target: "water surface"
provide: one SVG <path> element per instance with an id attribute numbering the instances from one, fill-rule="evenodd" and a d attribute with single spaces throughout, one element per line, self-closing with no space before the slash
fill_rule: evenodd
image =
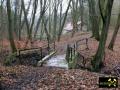
<path id="1" fill-rule="evenodd" d="M 65 53 L 64 55 L 57 55 L 52 57 L 48 60 L 47 61 L 45 65 L 46 66 L 52 66 L 64 68 L 68 68 L 68 65 L 65 59 L 65 55 L 66 57 Z"/>

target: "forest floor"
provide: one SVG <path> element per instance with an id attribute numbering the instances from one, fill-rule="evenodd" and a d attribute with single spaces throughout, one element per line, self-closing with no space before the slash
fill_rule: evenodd
<path id="1" fill-rule="evenodd" d="M 2 88 L 4 88 L 6 90 L 120 90 L 120 86 L 118 89 L 107 89 L 99 88 L 98 84 L 99 82 L 98 80 L 100 76 L 109 76 L 114 75 L 119 77 L 119 85 L 120 83 L 120 41 L 120 31 L 118 34 L 114 48 L 114 51 L 111 51 L 107 49 L 107 47 L 111 39 L 112 35 L 112 31 L 110 29 L 110 33 L 109 33 L 107 42 L 106 46 L 105 55 L 104 66 L 100 72 L 99 73 L 91 72 L 86 70 L 74 69 L 70 69 L 70 70 L 54 67 L 37 67 L 21 65 L 11 66 L 8 67 L 1 64 L 0 65 L 0 81 Z M 75 34 L 73 38 L 71 38 L 71 35 L 66 35 L 61 38 L 60 42 L 56 42 L 56 46 L 57 54 L 63 54 L 65 53 L 65 49 L 68 43 L 69 44 L 74 44 L 76 41 L 85 38 L 90 38 L 89 39 L 88 42 L 89 50 L 80 50 L 80 46 L 78 50 L 78 51 L 87 58 L 93 56 L 96 52 L 98 46 L 98 42 L 94 39 L 89 37 L 92 35 L 89 33 L 83 32 L 79 32 Z M 43 45 L 47 42 L 43 41 L 42 42 L 36 41 L 34 44 L 35 47 L 45 46 Z M 0 55 L 0 61 L 2 61 L 2 59 L 3 55 Z M 4 46 L 8 47 L 7 40 Z M 118 71 L 116 74 L 116 70 Z"/>

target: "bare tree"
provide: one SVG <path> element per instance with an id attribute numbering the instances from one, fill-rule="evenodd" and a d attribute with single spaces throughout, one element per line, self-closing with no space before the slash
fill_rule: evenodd
<path id="1" fill-rule="evenodd" d="M 92 37 L 96 37 L 94 38 L 99 41 L 100 37 L 99 34 L 99 30 L 98 19 L 95 9 L 95 0 L 88 0 L 89 6 L 89 11 L 90 23 L 88 24 L 91 24 L 92 33 Z"/>
<path id="2" fill-rule="evenodd" d="M 65 11 L 65 16 L 64 16 L 62 24 L 60 28 L 59 29 L 58 37 L 58 41 L 60 41 L 61 36 L 63 29 L 67 16 L 70 5 L 72 0 L 69 0 L 69 1 L 66 12 Z"/>
<path id="3" fill-rule="evenodd" d="M 84 11 L 84 7 L 83 3 L 84 1 L 83 0 L 79 0 L 80 10 L 81 22 L 81 29 L 80 29 L 82 32 L 83 28 L 83 19 Z"/>
<path id="4" fill-rule="evenodd" d="M 101 5 L 101 1 L 103 0 L 99 0 L 100 13 L 101 15 L 103 24 L 102 29 L 101 36 L 99 44 L 98 49 L 95 56 L 94 57 L 94 58 L 91 63 L 92 63 L 93 69 L 95 71 L 99 71 L 103 63 L 103 58 L 105 54 L 105 46 L 108 33 L 110 20 L 112 8 L 113 2 L 115 0 L 105 0 L 105 3 Z M 104 8 L 104 10 L 101 9 Z"/>
<path id="5" fill-rule="evenodd" d="M 120 10 L 119 13 L 116 26 L 115 27 L 115 28 L 112 38 L 108 47 L 110 50 L 114 50 L 113 49 L 117 35 L 118 31 L 119 31 L 120 23 Z"/>
<path id="6" fill-rule="evenodd" d="M 13 33 L 12 26 L 12 22 L 11 24 L 12 20 L 11 11 L 11 7 L 10 0 L 7 0 L 6 2 L 7 8 L 8 22 L 8 32 L 9 38 L 11 49 L 13 53 L 17 51 L 14 41 Z"/>
<path id="7" fill-rule="evenodd" d="M 35 38 L 39 28 L 39 26 L 44 15 L 46 11 L 48 6 L 47 5 L 47 0 L 42 1 L 44 0 L 40 0 L 40 10 L 41 8 L 40 13 L 36 26 L 35 27 L 34 39 Z"/>
<path id="8" fill-rule="evenodd" d="M 25 22 L 26 22 L 27 31 L 27 35 L 28 39 L 32 38 L 30 36 L 30 27 L 29 22 L 27 17 L 27 13 L 25 7 L 24 0 L 21 0 L 22 5 L 22 9 L 24 13 Z"/>
<path id="9" fill-rule="evenodd" d="M 76 0 L 72 0 L 72 6 L 71 4 L 72 11 L 71 9 L 72 21 L 73 27 L 72 34 L 72 38 L 76 30 L 77 31 L 78 31 L 78 27 L 77 23 L 79 19 L 79 15 L 80 17 L 79 13 L 79 9 L 78 2 L 80 1 Z"/>

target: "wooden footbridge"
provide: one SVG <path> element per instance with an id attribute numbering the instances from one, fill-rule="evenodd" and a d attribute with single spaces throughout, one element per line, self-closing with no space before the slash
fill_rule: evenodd
<path id="1" fill-rule="evenodd" d="M 78 67 L 78 65 L 83 67 L 84 68 L 85 68 L 86 60 L 89 58 L 84 58 L 86 57 L 79 52 L 80 51 L 85 50 L 89 50 L 88 43 L 88 38 L 84 38 L 86 39 L 82 39 L 77 41 L 73 44 L 72 45 L 68 44 L 67 47 L 66 55 L 66 59 L 68 63 L 69 68 L 76 68 L 77 65 Z M 83 45 L 86 47 L 81 50 L 78 50 L 78 48 L 82 45 Z M 80 65 L 81 64 L 83 65 Z"/>
<path id="2" fill-rule="evenodd" d="M 47 58 L 49 55 L 53 55 L 49 52 L 53 52 L 52 53 L 57 50 L 54 49 L 56 49 L 56 45 L 55 42 L 53 42 L 49 44 L 47 43 L 42 47 L 34 48 L 22 49 L 18 49 L 18 54 L 17 52 L 18 56 L 19 56 L 30 53 L 38 52 L 39 55 L 40 53 L 40 60 L 44 61 L 44 57 L 46 56 Z M 83 45 L 86 47 L 82 50 L 88 50 L 89 49 L 88 44 L 88 38 L 84 38 L 86 39 L 82 39 L 77 41 L 72 45 L 73 44 L 69 45 L 68 45 L 67 49 L 69 47 L 70 48 L 70 52 L 68 53 L 73 54 L 73 52 L 75 56 L 75 52 L 78 52 L 78 48 L 82 45 Z M 84 56 L 83 57 L 80 53 L 80 58 L 82 58 L 84 60 L 85 59 Z"/>

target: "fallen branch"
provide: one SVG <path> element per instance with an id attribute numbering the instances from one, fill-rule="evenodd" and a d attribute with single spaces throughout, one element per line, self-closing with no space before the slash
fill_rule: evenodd
<path id="1" fill-rule="evenodd" d="M 54 55 L 56 52 L 55 50 L 54 52 L 52 52 L 48 55 L 43 58 L 43 59 L 38 62 L 37 66 L 42 66 L 43 62 L 44 62 Z"/>

